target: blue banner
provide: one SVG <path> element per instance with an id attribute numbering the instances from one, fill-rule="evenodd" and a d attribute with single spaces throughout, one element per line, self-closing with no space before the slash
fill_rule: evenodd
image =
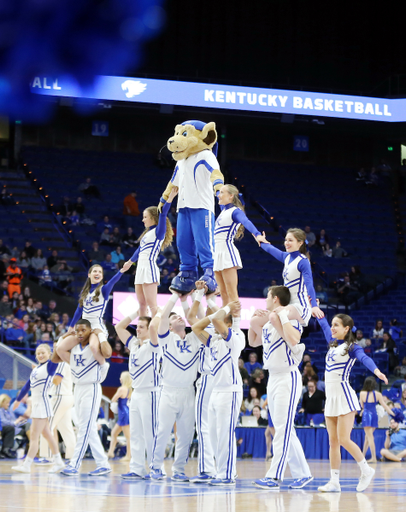
<path id="1" fill-rule="evenodd" d="M 285 114 L 297 114 L 350 119 L 392 122 L 406 122 L 406 99 L 390 99 L 285 90 L 220 85 L 164 80 L 103 76 L 97 76 L 93 87 L 85 89 L 79 87 L 77 83 L 65 78 L 35 77 L 30 85 L 31 91 L 36 94 L 65 97 L 83 98 L 141 103 L 162 104 L 261 112 L 269 112 Z"/>

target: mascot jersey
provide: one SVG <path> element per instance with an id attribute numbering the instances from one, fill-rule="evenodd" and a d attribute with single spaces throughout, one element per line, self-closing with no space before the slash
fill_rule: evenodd
<path id="1" fill-rule="evenodd" d="M 178 162 L 175 168 L 171 181 L 173 185 L 179 187 L 178 200 L 178 211 L 183 208 L 200 209 L 208 210 L 214 214 L 214 200 L 213 187 L 223 181 L 219 179 L 211 183 L 210 176 L 214 169 L 219 169 L 219 163 L 211 150 L 204 150 L 200 152 L 192 155 L 185 159 Z"/>

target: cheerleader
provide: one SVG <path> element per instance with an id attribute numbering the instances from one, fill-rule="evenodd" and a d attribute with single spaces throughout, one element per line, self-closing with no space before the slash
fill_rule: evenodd
<path id="1" fill-rule="evenodd" d="M 365 438 L 363 450 L 364 457 L 369 446 L 371 453 L 371 459 L 367 462 L 377 462 L 374 438 L 373 434 L 375 429 L 378 428 L 378 416 L 376 406 L 379 403 L 386 411 L 390 416 L 394 416 L 394 414 L 384 401 L 380 392 L 376 391 L 376 381 L 374 377 L 370 376 L 365 379 L 363 387 L 360 393 L 360 402 L 362 418 L 362 424 L 365 434 Z M 369 395 L 372 391 L 372 396 Z"/>
<path id="2" fill-rule="evenodd" d="M 89 345 L 95 359 L 103 366 L 104 360 L 110 358 L 112 353 L 112 349 L 107 339 L 108 333 L 103 318 L 110 294 L 114 286 L 125 272 L 131 267 L 131 263 L 126 262 L 120 270 L 107 283 L 103 285 L 103 269 L 100 265 L 96 264 L 90 267 L 87 279 L 79 297 L 79 304 L 72 319 L 67 335 L 65 335 L 59 340 L 58 345 L 63 351 L 69 351 L 79 344 L 74 328 L 79 319 L 85 319 L 89 321 L 91 326 L 92 331 L 90 335 Z"/>
<path id="3" fill-rule="evenodd" d="M 54 457 L 54 466 L 47 472 L 52 473 L 56 473 L 65 467 L 60 455 L 57 444 L 52 434 L 49 423 L 49 419 L 53 416 L 53 412 L 48 391 L 52 383 L 58 386 L 62 378 L 59 376 L 54 376 L 57 368 L 58 364 L 50 360 L 51 352 L 49 345 L 45 344 L 40 344 L 36 349 L 35 355 L 39 365 L 32 370 L 30 378 L 22 388 L 13 406 L 14 411 L 18 407 L 19 403 L 31 388 L 32 408 L 31 419 L 32 419 L 29 450 L 23 464 L 18 466 L 13 466 L 12 469 L 23 473 L 30 473 L 33 460 L 38 451 L 39 441 L 41 433 L 48 442 Z"/>
<path id="4" fill-rule="evenodd" d="M 344 447 L 356 460 L 361 470 L 361 474 L 357 489 L 358 493 L 364 491 L 370 483 L 375 473 L 374 469 L 369 466 L 360 448 L 352 441 L 350 437 L 354 422 L 356 412 L 361 409 L 356 394 L 349 384 L 350 372 L 357 359 L 377 377 L 388 384 L 386 376 L 378 369 L 373 361 L 366 355 L 361 347 L 355 344 L 355 331 L 354 322 L 350 316 L 343 314 L 338 314 L 332 319 L 331 330 L 325 317 L 318 320 L 325 334 L 329 349 L 326 355 L 325 386 L 326 402 L 324 411 L 330 446 L 330 456 L 331 480 L 326 484 L 317 489 L 322 492 L 341 492 L 339 478 L 341 461 L 340 446 Z"/>
<path id="5" fill-rule="evenodd" d="M 238 279 L 237 270 L 242 268 L 242 264 L 240 254 L 234 243 L 234 239 L 239 240 L 243 237 L 244 227 L 253 234 L 258 243 L 262 242 L 266 242 L 265 236 L 261 234 L 247 217 L 244 212 L 244 207 L 239 198 L 239 193 L 237 188 L 232 185 L 223 185 L 219 192 L 219 205 L 223 207 L 221 212 L 216 221 L 214 235 L 215 246 L 214 259 L 214 266 L 215 276 L 220 292 L 224 308 L 230 302 L 238 300 Z"/>
<path id="6" fill-rule="evenodd" d="M 284 244 L 287 252 L 281 251 L 265 240 L 266 241 L 259 246 L 285 265 L 282 275 L 284 280 L 284 286 L 288 287 L 290 291 L 291 297 L 288 316 L 289 320 L 298 320 L 302 325 L 307 326 L 312 313 L 316 318 L 323 318 L 324 314 L 317 304 L 310 263 L 307 257 L 306 239 L 306 235 L 303 230 L 296 228 L 289 228 L 286 234 Z M 276 326 L 278 331 L 282 331 L 282 326 Z"/>
<path id="7" fill-rule="evenodd" d="M 121 373 L 120 380 L 121 385 L 117 390 L 111 401 L 112 402 L 110 407 L 114 413 L 116 411 L 114 405 L 117 405 L 118 419 L 111 432 L 111 440 L 109 449 L 107 454 L 109 458 L 114 458 L 114 452 L 117 442 L 117 438 L 121 431 L 123 432 L 127 443 L 127 451 L 126 456 L 121 460 L 129 461 L 131 457 L 130 442 L 129 412 L 128 401 L 131 397 L 132 383 L 131 374 L 127 371 Z"/>
<path id="8" fill-rule="evenodd" d="M 146 208 L 143 213 L 143 221 L 145 229 L 138 240 L 140 244 L 139 248 L 135 251 L 131 259 L 125 263 L 131 265 L 138 260 L 135 279 L 135 290 L 139 304 L 140 312 L 140 316 L 147 316 L 147 307 L 150 307 L 151 317 L 155 316 L 157 309 L 157 289 L 160 282 L 160 272 L 156 261 L 161 250 L 171 244 L 173 237 L 173 230 L 170 222 L 167 216 L 172 202 L 178 191 L 178 187 L 173 187 L 167 201 L 162 209 L 162 213 L 160 215 L 157 207 L 153 206 Z"/>

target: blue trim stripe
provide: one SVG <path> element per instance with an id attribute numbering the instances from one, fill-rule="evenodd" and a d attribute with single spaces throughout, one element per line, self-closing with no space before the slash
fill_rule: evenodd
<path id="1" fill-rule="evenodd" d="M 75 469 L 79 469 L 83 458 L 87 449 L 89 442 L 90 430 L 90 426 L 92 422 L 92 419 L 96 402 L 97 388 L 98 384 L 93 384 L 93 391 L 92 404 L 90 409 L 89 420 L 86 427 L 86 430 L 82 445 L 79 452 L 75 466 L 74 465 Z"/>
<path id="2" fill-rule="evenodd" d="M 228 445 L 229 451 L 227 462 L 226 471 L 226 479 L 232 479 L 234 475 L 232 474 L 233 470 L 233 463 L 235 455 L 235 427 L 236 429 L 235 420 L 235 416 L 236 401 L 237 393 L 233 391 L 232 396 L 231 411 L 230 416 L 230 420 Z"/>
<path id="3" fill-rule="evenodd" d="M 277 467 L 276 474 L 276 479 L 282 479 L 286 465 L 287 459 L 287 454 L 289 449 L 291 433 L 292 431 L 294 418 L 295 400 L 294 400 L 296 391 L 297 381 L 297 375 L 296 371 L 292 371 L 291 376 L 292 386 L 289 400 L 288 415 L 287 419 L 283 446 L 282 455 Z"/>
<path id="4" fill-rule="evenodd" d="M 158 338 L 162 339 L 167 337 L 170 333 L 169 329 L 165 334 L 161 335 L 162 334 L 158 334 Z"/>
<path id="5" fill-rule="evenodd" d="M 204 440 L 202 432 L 202 427 L 203 403 L 206 389 L 207 385 L 207 375 L 202 375 L 201 380 L 201 386 L 197 397 L 196 422 L 198 433 L 198 470 L 199 474 L 205 472 L 205 451 Z"/>

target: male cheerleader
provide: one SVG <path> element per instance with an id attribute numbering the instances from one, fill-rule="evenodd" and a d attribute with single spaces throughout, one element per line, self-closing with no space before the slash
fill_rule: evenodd
<path id="1" fill-rule="evenodd" d="M 250 345 L 256 347 L 262 344 L 263 348 L 264 369 L 269 370 L 269 377 L 267 389 L 268 404 L 269 412 L 275 428 L 275 435 L 273 444 L 274 456 L 269 470 L 264 478 L 252 482 L 258 487 L 270 490 L 280 490 L 279 481 L 283 481 L 285 470 L 288 462 L 294 482 L 288 487 L 299 490 L 313 480 L 309 467 L 306 461 L 303 449 L 294 429 L 294 418 L 302 387 L 300 373 L 298 369 L 304 350 L 304 345 L 298 346 L 301 336 L 302 328 L 298 320 L 289 320 L 287 307 L 290 301 L 290 293 L 289 288 L 282 286 L 274 286 L 269 289 L 266 303 L 267 311 L 256 310 L 251 320 L 248 336 Z"/>
<path id="2" fill-rule="evenodd" d="M 90 472 L 88 476 L 98 476 L 110 473 L 111 469 L 97 430 L 97 419 L 100 407 L 102 392 L 100 383 L 106 378 L 109 364 L 105 362 L 105 356 L 109 351 L 108 342 L 104 341 L 100 343 L 99 351 L 95 354 L 90 348 L 89 339 L 92 332 L 90 321 L 82 319 L 75 324 L 75 334 L 80 343 L 72 348 L 70 352 L 57 345 L 57 353 L 61 360 L 70 364 L 73 382 L 75 383 L 74 395 L 75 409 L 78 422 L 77 440 L 73 456 L 69 464 L 61 473 L 66 476 L 77 476 L 83 459 L 89 444 L 96 463 L 96 469 Z"/>
<path id="3" fill-rule="evenodd" d="M 192 327 L 193 331 L 210 350 L 210 367 L 213 380 L 208 412 L 211 443 L 213 447 L 217 469 L 215 478 L 208 481 L 210 485 L 221 486 L 235 485 L 236 463 L 236 448 L 235 431 L 242 400 L 242 381 L 238 366 L 238 359 L 245 346 L 245 337 L 241 330 L 231 328 L 233 323 L 232 316 L 239 318 L 241 307 L 239 301 L 233 301 L 215 313 L 195 323 Z M 217 334 L 212 335 L 205 330 L 212 321 Z"/>
<path id="4" fill-rule="evenodd" d="M 145 466 L 145 452 L 147 456 L 147 464 L 151 464 L 154 437 L 156 433 L 157 413 L 157 407 L 159 396 L 159 362 L 162 356 L 162 351 L 158 344 L 157 331 L 160 314 L 159 309 L 152 323 L 150 317 L 142 316 L 138 317 L 137 332 L 137 337 L 131 335 L 127 328 L 139 315 L 139 311 L 121 320 L 115 327 L 119 337 L 130 351 L 129 362 L 129 370 L 132 380 L 133 389 L 130 402 L 130 434 L 131 454 L 130 469 L 128 473 L 122 474 L 122 478 L 132 480 L 139 480 L 147 477 L 147 472 Z"/>
<path id="5" fill-rule="evenodd" d="M 175 314 L 168 317 L 179 298 L 178 294 L 173 292 L 163 311 L 158 329 L 158 339 L 163 352 L 161 375 L 162 388 L 158 406 L 158 419 L 157 432 L 154 442 L 150 476 L 154 480 L 160 480 L 165 478 L 162 469 L 166 445 L 173 426 L 176 421 L 177 437 L 174 462 L 172 468 L 172 482 L 186 482 L 190 480 L 185 474 L 185 468 L 194 432 L 194 407 L 195 393 L 193 385 L 197 376 L 200 341 L 193 333 L 186 334 L 185 327 L 185 319 Z"/>

